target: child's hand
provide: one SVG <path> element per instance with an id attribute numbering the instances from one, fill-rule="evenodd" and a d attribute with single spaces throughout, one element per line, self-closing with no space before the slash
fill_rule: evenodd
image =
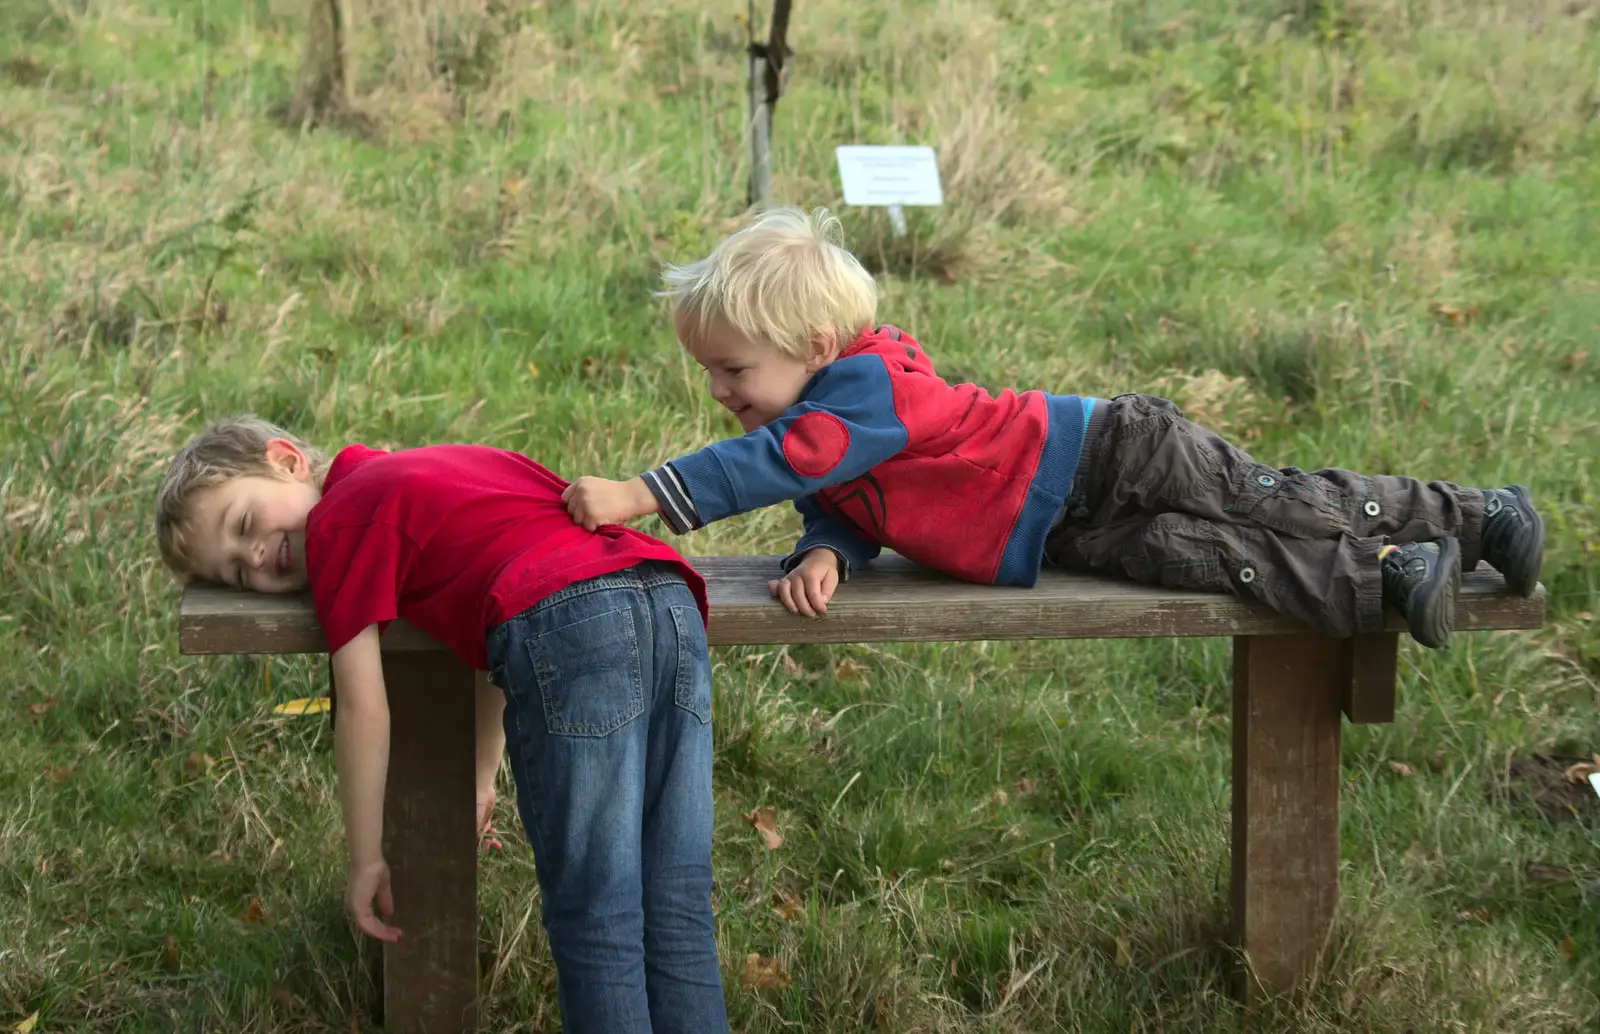
<path id="1" fill-rule="evenodd" d="M 379 909 L 384 916 L 393 915 L 394 907 L 389 868 L 381 858 L 375 862 L 349 869 L 344 906 L 363 932 L 376 939 L 389 942 L 397 941 L 401 935 L 401 929 L 386 924 L 376 917 L 372 908 L 373 897 L 377 898 Z"/>
<path id="2" fill-rule="evenodd" d="M 624 482 L 618 482 L 596 477 L 586 476 L 577 479 L 564 490 L 561 497 L 573 519 L 590 532 L 605 524 L 618 524 L 637 517 L 655 513 L 659 507 L 654 495 L 640 477 Z"/>
<path id="3" fill-rule="evenodd" d="M 769 592 L 789 610 L 810 617 L 820 617 L 826 614 L 826 607 L 839 582 L 838 559 L 833 551 L 824 547 L 818 547 L 808 552 L 798 565 L 782 578 L 769 581 Z"/>
<path id="4" fill-rule="evenodd" d="M 492 786 L 478 791 L 476 806 L 476 827 L 479 837 L 480 850 L 485 851 L 501 850 L 503 845 L 497 836 L 498 831 L 493 825 L 493 814 L 496 797 L 496 793 Z"/>

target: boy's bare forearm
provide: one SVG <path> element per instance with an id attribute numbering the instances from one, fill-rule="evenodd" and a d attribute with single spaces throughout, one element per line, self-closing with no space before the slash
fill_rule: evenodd
<path id="1" fill-rule="evenodd" d="M 487 680 L 486 673 L 479 672 L 476 681 L 476 786 L 480 796 L 487 790 L 492 790 L 505 747 L 505 736 L 503 722 L 505 699 L 501 690 Z"/>
<path id="2" fill-rule="evenodd" d="M 333 655 L 332 665 L 340 699 L 340 715 L 335 731 L 335 754 L 340 798 L 350 865 L 353 870 L 382 860 L 383 805 L 390 740 L 390 719 L 378 645 L 377 625 L 369 627 Z"/>

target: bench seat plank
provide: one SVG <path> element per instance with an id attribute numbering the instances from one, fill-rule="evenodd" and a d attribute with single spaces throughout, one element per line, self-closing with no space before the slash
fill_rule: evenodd
<path id="1" fill-rule="evenodd" d="M 707 556 L 688 559 L 707 578 L 711 607 L 710 642 L 717 645 L 997 640 L 1014 639 L 1226 636 L 1300 633 L 1306 630 L 1292 620 L 1230 596 L 1143 586 L 1104 577 L 1045 570 L 1034 588 L 1000 588 L 957 581 L 889 554 L 840 587 L 824 621 L 790 614 L 770 598 L 765 583 L 778 572 L 777 556 Z M 196 584 L 185 589 L 180 612 L 180 648 L 185 654 L 316 653 L 326 649 L 308 595 L 267 596 Z M 1538 628 L 1544 617 L 1543 589 L 1529 599 L 1506 595 L 1501 575 L 1484 566 L 1463 576 L 1457 612 L 1457 630 Z M 396 621 L 383 638 L 385 650 L 433 650 L 439 645 L 404 622 Z M 1404 631 L 1404 620 L 1391 609 L 1385 622 L 1389 631 Z"/>

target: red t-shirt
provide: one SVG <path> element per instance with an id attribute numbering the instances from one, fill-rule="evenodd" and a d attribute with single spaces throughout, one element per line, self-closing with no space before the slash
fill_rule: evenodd
<path id="1" fill-rule="evenodd" d="M 653 559 L 677 565 L 696 599 L 704 621 L 708 616 L 704 581 L 671 546 L 631 528 L 609 524 L 592 533 L 573 522 L 559 496 L 568 483 L 521 454 L 482 446 L 445 444 L 390 453 L 353 444 L 336 455 L 322 485 L 322 497 L 307 516 L 305 552 L 314 605 L 331 654 L 369 625 L 403 618 L 450 648 L 465 664 L 484 671 L 486 631 L 569 585 Z"/>

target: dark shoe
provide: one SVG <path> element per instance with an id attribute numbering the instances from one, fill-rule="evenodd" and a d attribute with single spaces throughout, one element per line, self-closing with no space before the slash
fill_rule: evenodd
<path id="1" fill-rule="evenodd" d="M 1411 636 L 1422 645 L 1431 648 L 1442 648 L 1447 645 L 1453 629 L 1455 606 L 1460 577 L 1460 546 L 1455 537 L 1401 545 L 1381 560 L 1383 600 L 1393 604 L 1406 616 Z"/>
<path id="2" fill-rule="evenodd" d="M 1544 549 L 1544 528 L 1542 519 L 1533 506 L 1529 492 L 1523 486 L 1513 485 L 1503 489 L 1484 489 L 1485 509 L 1480 531 L 1483 558 L 1503 575 L 1510 590 L 1523 597 L 1531 596 L 1538 584 Z"/>

